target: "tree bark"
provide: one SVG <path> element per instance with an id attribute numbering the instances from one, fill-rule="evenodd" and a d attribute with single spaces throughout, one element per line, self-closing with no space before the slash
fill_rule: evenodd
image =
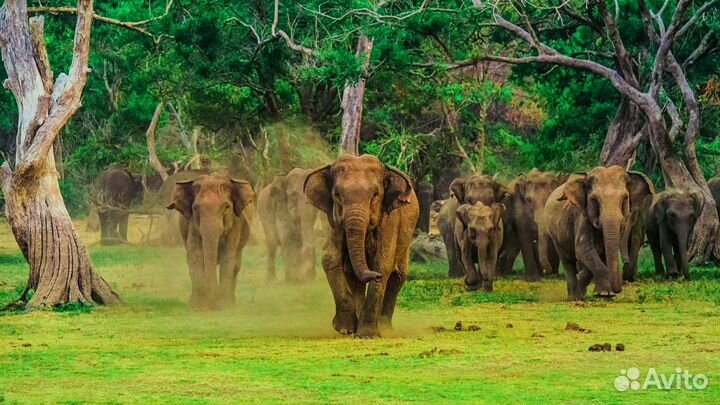
<path id="1" fill-rule="evenodd" d="M 30 267 L 28 283 L 16 305 L 28 308 L 51 306 L 76 302 L 110 304 L 119 302 L 119 298 L 105 281 L 95 272 L 92 262 L 73 225 L 60 192 L 53 150 L 53 144 L 64 126 L 81 105 L 81 96 L 86 80 L 93 10 L 93 0 L 78 0 L 72 64 L 68 75 L 62 74 L 54 81 L 43 37 L 44 21 L 41 16 L 28 21 L 26 1 L 7 0 L 0 9 L 0 46 L 4 65 L 8 78 L 4 84 L 14 94 L 18 108 L 18 127 L 14 168 L 6 161 L 0 168 L 1 183 L 6 203 L 6 217 L 17 242 Z"/>
<path id="2" fill-rule="evenodd" d="M 616 114 L 608 129 L 601 153 L 599 162 L 601 166 L 605 166 L 618 165 L 627 168 L 631 167 L 634 162 L 635 155 L 637 148 L 642 141 L 647 138 L 647 131 L 641 127 L 643 122 L 642 117 L 642 113 L 637 106 L 626 98 L 623 98 Z"/>
<path id="3" fill-rule="evenodd" d="M 373 46 L 373 40 L 362 34 L 358 40 L 356 56 L 363 58 L 363 63 L 364 75 L 356 83 L 346 85 L 343 94 L 341 106 L 343 110 L 342 123 L 342 132 L 340 150 L 340 154 L 346 154 L 359 155 L 359 148 L 360 132 L 362 121 L 363 104 L 366 81 L 366 77 L 369 67 L 370 59 Z"/>
<path id="4" fill-rule="evenodd" d="M 164 104 L 163 102 L 159 102 L 155 110 L 149 126 L 146 132 L 146 138 L 150 164 L 162 179 L 164 183 L 169 176 L 167 170 L 164 168 L 157 155 L 156 148 L 155 132 L 159 121 L 160 116 L 163 110 Z"/>

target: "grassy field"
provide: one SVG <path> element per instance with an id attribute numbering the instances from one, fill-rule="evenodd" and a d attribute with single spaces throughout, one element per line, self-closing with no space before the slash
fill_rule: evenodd
<path id="1" fill-rule="evenodd" d="M 248 247 L 235 309 L 216 313 L 193 313 L 185 307 L 189 283 L 182 249 L 129 246 L 98 247 L 96 234 L 83 233 L 98 269 L 122 296 L 125 305 L 109 308 L 67 308 L 62 311 L 0 314 L 0 403 L 164 403 L 168 404 L 243 403 L 319 403 L 616 404 L 720 404 L 720 268 L 692 268 L 695 280 L 687 284 L 652 280 L 647 254 L 642 259 L 643 279 L 625 290 L 614 302 L 594 301 L 575 303 L 565 302 L 565 285 L 559 278 L 531 285 L 521 280 L 499 280 L 494 294 L 466 293 L 459 282 L 445 280 L 445 264 L 412 265 L 412 278 L 401 293 L 394 331 L 380 340 L 358 340 L 336 334 L 330 324 L 333 313 L 332 299 L 321 270 L 314 282 L 300 286 L 264 282 L 262 250 L 256 246 Z M 640 368 L 642 383 L 649 368 L 671 375 L 678 368 L 707 375 L 710 385 L 703 390 L 646 390 L 619 392 L 612 386 L 621 369 Z M 5 224 L 0 224 L 0 306 L 16 298 L 24 285 L 28 270 Z M 611 343 L 613 352 L 589 352 L 589 345 Z M 477 331 L 454 331 L 456 322 L 479 327 Z M 565 328 L 572 321 L 590 333 Z M 626 351 L 614 351 L 616 343 L 624 343 Z"/>

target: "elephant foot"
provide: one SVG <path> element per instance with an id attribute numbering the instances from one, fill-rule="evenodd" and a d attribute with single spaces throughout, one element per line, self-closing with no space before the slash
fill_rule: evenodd
<path id="1" fill-rule="evenodd" d="M 392 318 L 385 316 L 381 316 L 379 319 L 378 324 L 379 328 L 385 330 L 391 330 L 392 328 Z"/>
<path id="2" fill-rule="evenodd" d="M 368 324 L 362 323 L 358 328 L 354 336 L 355 338 L 364 339 L 368 339 L 380 337 L 380 333 L 376 324 Z"/>
<path id="3" fill-rule="evenodd" d="M 378 272 L 367 270 L 368 271 L 357 272 L 356 275 L 359 280 L 363 283 L 367 283 L 371 281 L 376 281 L 378 282 L 382 280 L 382 274 Z"/>
<path id="4" fill-rule="evenodd" d="M 668 271 L 667 276 L 668 279 L 676 279 L 680 277 L 680 273 L 676 271 Z"/>
<path id="5" fill-rule="evenodd" d="M 475 289 L 477 289 L 477 285 L 481 283 L 481 282 L 480 278 L 476 275 L 466 275 L 464 282 L 465 281 L 466 286 L 470 287 L 471 286 L 475 286 Z"/>
<path id="6" fill-rule="evenodd" d="M 493 282 L 491 281 L 483 281 L 482 285 L 483 287 L 483 291 L 489 293 L 493 292 Z"/>
<path id="7" fill-rule="evenodd" d="M 345 335 L 349 335 L 355 333 L 357 326 L 357 319 L 356 315 L 352 312 L 348 312 L 346 313 L 337 313 L 333 319 L 332 323 L 335 330 L 339 333 Z"/>
<path id="8" fill-rule="evenodd" d="M 466 285 L 466 290 L 469 291 L 474 292 L 472 291 L 477 291 L 480 286 L 478 282 L 477 284 L 471 284 L 473 285 L 467 284 Z"/>
<path id="9" fill-rule="evenodd" d="M 541 277 L 537 274 L 530 274 L 526 275 L 526 280 L 529 282 L 539 282 L 541 281 Z"/>
<path id="10" fill-rule="evenodd" d="M 188 302 L 188 305 L 191 310 L 196 311 L 207 311 L 211 309 L 211 306 L 208 300 L 196 294 L 192 294 Z"/>

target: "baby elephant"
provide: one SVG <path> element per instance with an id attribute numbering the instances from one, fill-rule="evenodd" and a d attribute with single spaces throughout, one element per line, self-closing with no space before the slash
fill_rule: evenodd
<path id="1" fill-rule="evenodd" d="M 686 280 L 690 279 L 688 267 L 688 243 L 696 221 L 701 211 L 702 205 L 701 197 L 695 193 L 678 190 L 667 190 L 656 195 L 651 207 L 647 225 L 647 234 L 654 258 L 657 275 L 665 275 L 669 277 L 677 277 L 681 271 Z M 663 256 L 665 261 L 665 267 L 663 267 Z"/>
<path id="2" fill-rule="evenodd" d="M 477 201 L 475 205 L 465 204 L 458 207 L 456 211 L 457 219 L 455 225 L 455 238 L 461 258 L 461 262 L 465 272 L 465 282 L 469 290 L 475 290 L 481 286 L 487 292 L 492 292 L 497 262 L 498 254 L 503 241 L 503 228 L 502 215 L 506 207 L 501 203 L 493 203 L 489 206 Z M 475 267 L 475 263 L 478 263 L 481 280 Z"/>
<path id="3" fill-rule="evenodd" d="M 248 182 L 229 178 L 221 175 L 202 175 L 197 179 L 176 183 L 171 202 L 166 208 L 176 210 L 181 213 L 180 227 L 187 254 L 187 260 L 192 286 L 190 306 L 195 309 L 214 309 L 229 305 L 234 303 L 237 276 L 241 263 L 242 251 L 249 237 L 252 214 L 250 206 L 254 197 L 253 189 Z"/>

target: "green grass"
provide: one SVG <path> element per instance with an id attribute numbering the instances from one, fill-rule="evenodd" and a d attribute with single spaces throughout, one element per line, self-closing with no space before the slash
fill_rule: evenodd
<path id="1" fill-rule="evenodd" d="M 687 283 L 653 280 L 651 261 L 643 255 L 641 281 L 626 288 L 614 302 L 591 299 L 583 303 L 566 302 L 564 281 L 555 278 L 531 285 L 518 278 L 498 280 L 495 294 L 467 293 L 459 281 L 444 280 L 445 263 L 412 264 L 412 276 L 400 294 L 394 330 L 381 339 L 358 340 L 336 334 L 330 324 L 334 309 L 331 294 L 320 270 L 315 281 L 301 286 L 264 282 L 262 249 L 251 245 L 246 251 L 236 309 L 220 312 L 193 313 L 184 306 L 190 287 L 182 248 L 98 247 L 90 235 L 82 235 L 90 243 L 94 264 L 125 300 L 123 305 L 111 308 L 67 306 L 56 311 L 0 314 L 0 403 L 155 403 L 178 404 L 254 403 L 352 403 L 571 404 L 716 404 L 720 402 L 720 323 L 720 268 L 692 268 L 697 280 Z M 645 373 L 650 366 L 669 374 L 678 367 L 709 376 L 710 386 L 702 391 L 657 391 L 617 392 L 612 385 L 620 370 L 635 366 Z M 0 230 L 0 306 L 17 297 L 25 284 L 26 266 L 4 224 Z M 588 352 L 589 345 L 608 342 L 626 344 L 625 352 Z M 454 332 L 455 322 L 481 327 L 477 332 Z M 575 322 L 592 333 L 564 330 L 567 322 Z"/>

